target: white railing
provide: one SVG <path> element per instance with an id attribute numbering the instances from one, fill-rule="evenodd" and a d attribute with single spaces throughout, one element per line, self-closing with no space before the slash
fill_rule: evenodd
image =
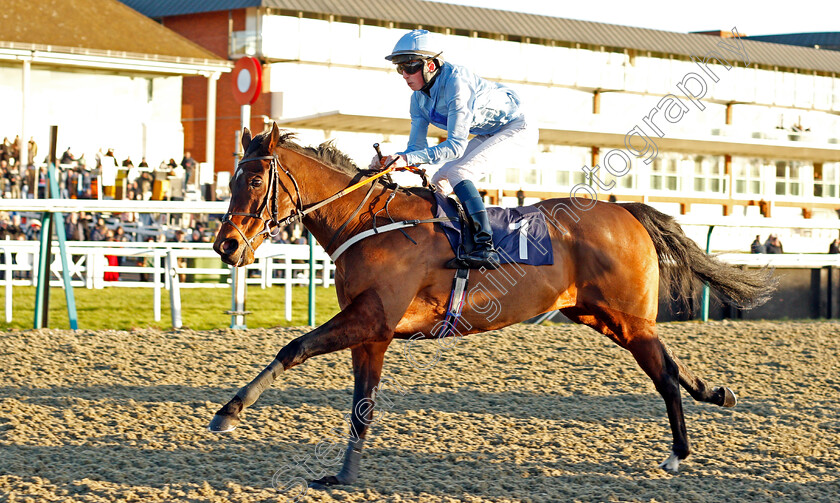
<path id="1" fill-rule="evenodd" d="M 167 273 L 166 263 L 175 264 L 170 273 L 179 275 L 188 281 L 178 281 L 176 292 L 178 298 L 171 298 L 171 302 L 180 304 L 179 288 L 231 288 L 231 267 L 221 262 L 210 243 L 186 243 L 168 242 L 156 243 L 67 241 L 67 253 L 70 259 L 70 274 L 72 287 L 93 289 L 135 287 L 154 289 L 154 311 L 155 321 L 161 320 L 161 291 L 172 289 L 171 275 Z M 277 244 L 265 243 L 257 251 L 255 262 L 247 267 L 246 284 L 258 285 L 262 288 L 284 286 L 286 320 L 292 320 L 292 286 L 309 284 L 309 245 Z M 5 291 L 5 319 L 7 323 L 12 321 L 13 286 L 36 286 L 40 251 L 38 241 L 7 241 L 0 241 L 0 254 L 3 258 L 0 270 Z M 315 247 L 316 284 L 328 287 L 334 283 L 333 277 L 334 266 L 322 248 Z M 50 287 L 63 287 L 61 260 L 54 246 L 50 273 Z M 123 257 L 123 265 L 109 265 L 107 256 Z M 117 273 L 118 279 L 110 280 L 108 273 Z M 196 275 L 211 277 L 196 279 Z"/>
<path id="2" fill-rule="evenodd" d="M 744 265 L 750 267 L 765 267 L 785 269 L 819 269 L 825 267 L 835 267 L 840 268 L 840 254 L 756 254 L 724 253 L 716 256 L 723 261 L 735 265 Z"/>

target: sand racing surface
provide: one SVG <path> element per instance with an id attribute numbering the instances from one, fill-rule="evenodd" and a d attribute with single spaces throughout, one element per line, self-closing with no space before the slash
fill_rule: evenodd
<path id="1" fill-rule="evenodd" d="M 669 454 L 671 438 L 663 402 L 629 353 L 585 327 L 517 325 L 497 332 L 464 338 L 457 346 L 441 350 L 435 363 L 436 342 L 415 343 L 411 351 L 421 370 L 408 363 L 402 340 L 391 344 L 383 373 L 404 387 L 384 389 L 392 403 L 384 404 L 367 440 L 360 479 L 355 486 L 308 492 L 300 501 L 479 502 L 628 501 L 641 502 L 840 501 L 840 323 L 825 322 L 724 322 L 663 324 L 659 334 L 690 369 L 713 385 L 729 385 L 741 400 L 733 410 L 696 402 L 682 392 L 692 453 L 675 476 L 656 468 Z M 280 348 L 306 329 L 236 331 L 25 331 L 0 334 L 0 501 L 62 502 L 163 501 L 216 502 L 288 501 L 299 487 L 290 482 L 285 494 L 272 485 L 287 482 L 309 471 L 333 474 L 338 470 L 315 459 L 316 445 L 335 441 L 331 429 L 345 433 L 353 386 L 349 351 L 317 357 L 285 373 L 243 417 L 242 426 L 227 436 L 205 430 L 215 411 L 270 361 Z"/>

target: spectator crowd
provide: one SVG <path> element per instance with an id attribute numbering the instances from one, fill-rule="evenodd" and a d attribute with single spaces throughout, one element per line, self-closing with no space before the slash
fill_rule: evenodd
<path id="1" fill-rule="evenodd" d="M 102 197 L 138 200 L 149 200 L 153 198 L 156 180 L 166 180 L 161 186 L 156 199 L 183 199 L 186 189 L 196 187 L 198 164 L 188 150 L 179 164 L 174 157 L 163 161 L 156 167 L 150 167 L 144 156 L 136 165 L 129 155 L 119 162 L 113 149 L 99 149 L 92 161 L 86 159 L 84 153 L 77 157 L 69 147 L 58 157 L 58 176 L 59 198 L 88 199 Z M 0 198 L 45 198 L 48 156 L 36 164 L 38 145 L 31 137 L 28 143 L 28 158 L 26 163 L 21 162 L 21 141 L 18 135 L 13 141 L 6 137 L 0 145 Z"/>

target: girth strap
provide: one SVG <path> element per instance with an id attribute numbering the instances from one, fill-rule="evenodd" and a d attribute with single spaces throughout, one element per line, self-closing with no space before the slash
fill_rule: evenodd
<path id="1" fill-rule="evenodd" d="M 356 243 L 371 236 L 391 231 L 415 226 L 426 223 L 436 223 L 448 221 L 454 221 L 458 219 L 450 217 L 436 218 L 420 220 L 409 220 L 396 222 L 364 231 L 351 237 L 335 250 L 330 256 L 333 262 L 351 246 Z"/>

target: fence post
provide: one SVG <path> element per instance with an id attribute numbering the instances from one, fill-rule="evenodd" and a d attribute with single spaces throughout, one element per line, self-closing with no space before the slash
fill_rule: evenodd
<path id="1" fill-rule="evenodd" d="M 167 290 L 171 289 L 171 277 L 169 273 L 168 274 L 169 269 L 168 264 L 165 263 L 165 269 L 163 277 L 164 277 L 164 286 Z M 171 251 L 171 248 L 166 248 L 166 252 L 168 257 L 168 253 Z"/>
<path id="2" fill-rule="evenodd" d="M 32 252 L 32 261 L 30 273 L 30 286 L 37 286 L 37 273 L 39 269 L 40 257 L 39 251 L 39 247 L 36 245 Z"/>
<path id="3" fill-rule="evenodd" d="M 287 322 L 292 320 L 292 274 L 293 276 L 292 267 L 292 260 L 287 251 L 284 256 L 284 282 L 285 304 L 285 314 Z"/>
<path id="4" fill-rule="evenodd" d="M 4 266 L 5 274 L 5 319 L 6 323 L 11 323 L 13 318 L 13 301 L 12 297 L 13 293 L 13 279 L 12 254 L 10 250 L 4 248 L 4 254 L 5 262 Z"/>
<path id="5" fill-rule="evenodd" d="M 315 270 L 314 247 L 314 238 L 311 232 L 310 233 L 307 229 L 309 249 L 309 281 L 308 300 L 309 310 L 308 321 L 310 326 L 315 326 Z"/>
<path id="6" fill-rule="evenodd" d="M 95 256 L 91 250 L 86 255 L 85 263 L 86 262 L 84 277 L 85 288 L 90 289 L 94 289 L 94 275 L 96 267 L 95 266 Z"/>
<path id="7" fill-rule="evenodd" d="M 154 304 L 153 308 L 154 312 L 154 318 L 157 322 L 161 321 L 161 294 L 162 284 L 160 276 L 161 275 L 160 260 L 162 257 L 162 252 L 156 248 L 151 250 L 153 259 L 152 267 L 153 275 L 153 300 Z"/>
<path id="8" fill-rule="evenodd" d="M 232 309 L 227 313 L 231 314 L 231 324 L 230 328 L 237 329 L 246 329 L 245 315 L 248 314 L 245 310 L 246 282 L 247 276 L 247 271 L 245 267 L 232 267 L 231 273 L 232 277 Z"/>
<path id="9" fill-rule="evenodd" d="M 323 287 L 328 289 L 328 283 L 330 271 L 329 270 L 329 258 L 325 256 L 322 260 L 322 269 Z"/>
<path id="10" fill-rule="evenodd" d="M 264 257 L 260 259 L 259 258 L 261 267 L 261 288 L 266 289 L 268 285 L 269 280 L 268 279 L 269 275 L 269 271 L 270 257 Z"/>
<path id="11" fill-rule="evenodd" d="M 165 261 L 166 274 L 170 279 L 170 299 L 172 324 L 173 328 L 181 328 L 182 324 L 181 307 L 181 303 L 177 265 L 177 258 L 173 250 L 169 249 L 167 252 Z"/>

